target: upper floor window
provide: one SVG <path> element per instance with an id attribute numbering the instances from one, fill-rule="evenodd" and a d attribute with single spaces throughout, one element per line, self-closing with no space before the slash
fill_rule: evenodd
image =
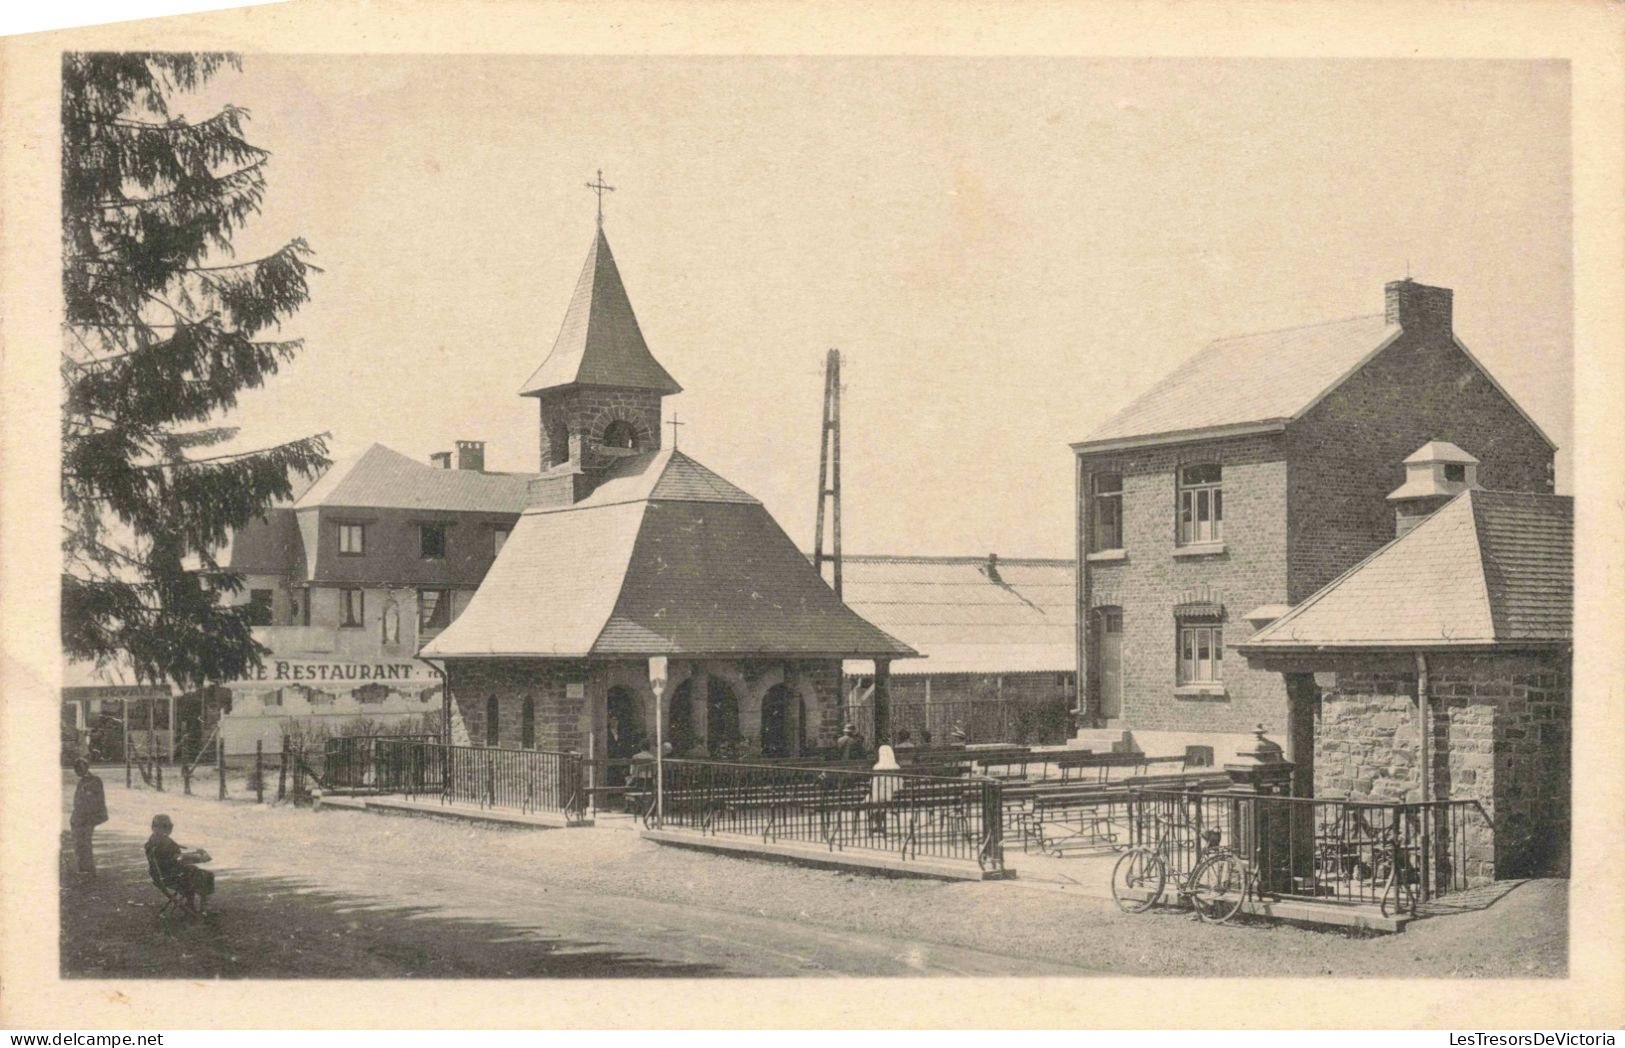
<path id="1" fill-rule="evenodd" d="M 638 446 L 637 432 L 632 424 L 624 420 L 615 420 L 607 426 L 602 437 L 601 446 L 614 449 L 636 450 Z"/>
<path id="2" fill-rule="evenodd" d="M 365 604 L 364 590 L 357 588 L 345 588 L 340 590 L 340 626 L 346 628 L 358 628 L 364 625 L 365 613 L 364 602 Z"/>
<path id="3" fill-rule="evenodd" d="M 425 559 L 439 559 L 445 557 L 447 545 L 447 530 L 445 524 L 422 524 L 420 528 L 420 543 L 421 557 Z"/>
<path id="4" fill-rule="evenodd" d="M 1210 463 L 1182 467 L 1179 474 L 1178 511 L 1178 544 L 1183 545 L 1222 542 L 1222 481 L 1220 464 Z"/>
<path id="5" fill-rule="evenodd" d="M 1223 642 L 1221 626 L 1207 625 L 1181 625 L 1178 629 L 1178 683 L 1184 685 L 1222 682 L 1222 657 Z"/>
<path id="6" fill-rule="evenodd" d="M 248 614 L 250 626 L 271 626 L 273 621 L 273 591 L 269 589 L 251 589 Z"/>
<path id="7" fill-rule="evenodd" d="M 493 556 L 499 555 L 511 532 L 511 529 L 506 527 L 500 527 L 493 530 Z"/>
<path id="8" fill-rule="evenodd" d="M 1123 545 L 1123 521 L 1122 478 L 1119 473 L 1095 473 L 1092 479 L 1092 513 L 1093 517 L 1092 552 L 1120 550 Z"/>
<path id="9" fill-rule="evenodd" d="M 420 589 L 418 593 L 419 609 L 419 630 L 437 630 L 445 628 L 450 623 L 451 597 L 450 591 L 441 589 Z"/>
<path id="10" fill-rule="evenodd" d="M 339 551 L 340 555 L 362 555 L 365 551 L 365 526 L 361 524 L 346 524 L 340 523 L 338 527 Z"/>
<path id="11" fill-rule="evenodd" d="M 1465 483 L 1467 476 L 1466 465 L 1457 463 L 1447 463 L 1444 467 L 1444 477 L 1447 482 Z"/>

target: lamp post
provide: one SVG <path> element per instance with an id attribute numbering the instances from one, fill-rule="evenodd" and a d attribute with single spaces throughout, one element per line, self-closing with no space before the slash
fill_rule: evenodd
<path id="1" fill-rule="evenodd" d="M 663 795 L 664 729 L 663 693 L 667 682 L 668 660 L 666 656 L 651 656 L 648 665 L 649 678 L 655 701 L 655 742 L 656 778 L 655 815 L 656 826 L 663 826 Z"/>

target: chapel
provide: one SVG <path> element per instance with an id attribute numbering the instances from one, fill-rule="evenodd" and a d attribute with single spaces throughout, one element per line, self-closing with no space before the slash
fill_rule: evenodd
<path id="1" fill-rule="evenodd" d="M 530 482 L 527 506 L 466 609 L 419 653 L 444 671 L 448 731 L 452 744 L 589 753 L 607 758 L 628 758 L 655 736 L 655 699 L 648 670 L 651 657 L 666 658 L 663 734 L 679 757 L 793 757 L 832 743 L 842 728 L 842 661 L 869 660 L 883 681 L 893 660 L 917 653 L 846 607 L 758 500 L 685 453 L 663 445 L 663 399 L 682 390 L 644 340 L 600 221 L 554 346 L 519 392 L 538 401 L 541 474 Z"/>

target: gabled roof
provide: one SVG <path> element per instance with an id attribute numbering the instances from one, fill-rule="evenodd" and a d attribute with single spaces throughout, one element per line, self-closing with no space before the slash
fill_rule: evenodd
<path id="1" fill-rule="evenodd" d="M 1075 672 L 1075 562 L 1057 559 L 999 558 L 992 572 L 987 557 L 875 556 L 843 556 L 843 597 L 854 610 L 890 634 L 905 641 L 928 658 L 897 664 L 896 674 Z M 870 668 L 857 664 L 851 671 L 868 674 Z"/>
<path id="2" fill-rule="evenodd" d="M 437 468 L 414 460 L 375 442 L 361 454 L 333 466 L 292 505 L 296 512 L 319 507 L 410 509 L 433 511 L 467 511 L 511 514 L 520 512 L 527 505 L 528 485 L 534 474 L 502 473 Z"/>
<path id="3" fill-rule="evenodd" d="M 1464 493 L 1241 645 L 1243 651 L 1261 652 L 1283 649 L 1442 648 L 1472 646 L 1567 643 L 1572 639 L 1573 505 L 1567 496 L 1474 490 Z"/>
<path id="4" fill-rule="evenodd" d="M 1089 435 L 1078 447 L 1193 431 L 1219 431 L 1251 425 L 1283 423 L 1301 414 L 1388 344 L 1403 329 L 1378 314 L 1331 322 L 1227 338 L 1212 342 Z"/>
<path id="5" fill-rule="evenodd" d="M 1418 464 L 1432 462 L 1459 464 L 1478 464 L 1479 460 L 1449 441 L 1435 440 L 1425 444 L 1403 460 L 1404 464 Z"/>
<path id="6" fill-rule="evenodd" d="M 465 612 L 422 650 L 423 657 L 613 657 L 730 655 L 858 657 L 907 657 L 915 653 L 841 603 L 758 501 L 686 455 L 671 449 L 625 458 L 591 496 L 570 506 L 530 509 L 521 518 Z"/>
<path id="7" fill-rule="evenodd" d="M 680 393 L 681 387 L 652 356 L 644 340 L 609 245 L 600 226 L 589 251 L 554 346 L 542 363 L 521 388 L 521 395 L 538 395 L 548 390 L 580 384 L 654 390 L 663 395 Z"/>

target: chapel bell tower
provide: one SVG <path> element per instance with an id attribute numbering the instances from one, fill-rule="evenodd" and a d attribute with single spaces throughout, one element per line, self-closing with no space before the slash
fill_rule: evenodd
<path id="1" fill-rule="evenodd" d="M 621 457 L 661 448 L 663 397 L 680 392 L 682 388 L 652 355 L 644 340 L 603 229 L 601 203 L 598 227 L 558 336 L 549 355 L 522 386 L 520 395 L 538 398 L 540 428 L 540 467 L 555 494 L 546 502 L 576 501 L 596 486 L 595 477 Z M 601 172 L 597 183 L 588 185 L 600 193 L 612 188 L 602 184 Z"/>

